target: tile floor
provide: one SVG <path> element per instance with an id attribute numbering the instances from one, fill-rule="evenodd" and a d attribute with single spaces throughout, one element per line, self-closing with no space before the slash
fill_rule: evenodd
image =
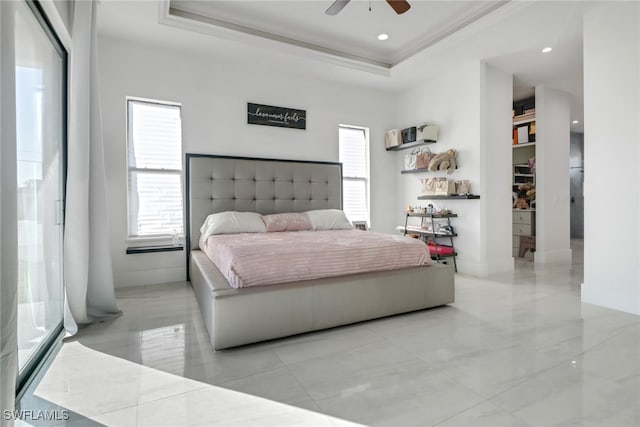
<path id="1" fill-rule="evenodd" d="M 69 426 L 294 425 L 347 425 L 351 423 L 387 426 L 640 426 L 640 317 L 579 302 L 582 265 L 577 261 L 570 271 L 549 268 L 535 271 L 532 263 L 519 262 L 515 274 L 480 279 L 457 275 L 456 303 L 449 306 L 218 352 L 211 350 L 192 291 L 186 282 L 117 291 L 123 317 L 86 328 L 64 345 L 51 366 L 21 403 L 23 408 L 65 408 L 70 411 Z M 57 425 L 40 422 L 35 425 Z"/>

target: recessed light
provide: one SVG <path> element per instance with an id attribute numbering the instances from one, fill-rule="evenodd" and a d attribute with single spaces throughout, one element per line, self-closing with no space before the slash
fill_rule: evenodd
<path id="1" fill-rule="evenodd" d="M 546 47 L 542 49 L 542 53 L 548 53 L 552 51 L 552 48 L 550 47 Z"/>
<path id="2" fill-rule="evenodd" d="M 389 35 L 385 33 L 382 33 L 377 36 L 378 40 L 379 40 L 383 41 L 388 39 L 389 37 Z"/>
<path id="3" fill-rule="evenodd" d="M 578 120 L 574 120 L 573 119 L 572 124 L 577 124 L 580 122 Z"/>

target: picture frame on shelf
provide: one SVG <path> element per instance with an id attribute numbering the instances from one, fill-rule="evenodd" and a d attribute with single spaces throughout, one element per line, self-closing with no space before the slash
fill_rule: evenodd
<path id="1" fill-rule="evenodd" d="M 368 231 L 368 226 L 366 221 L 353 221 L 352 223 L 355 230 L 366 231 Z"/>

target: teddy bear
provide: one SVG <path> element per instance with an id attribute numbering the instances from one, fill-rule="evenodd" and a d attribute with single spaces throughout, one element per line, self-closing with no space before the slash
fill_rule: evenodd
<path id="1" fill-rule="evenodd" d="M 524 194 L 525 193 L 530 190 L 534 188 L 533 184 L 531 183 L 521 183 L 523 184 L 519 184 L 518 188 L 519 192 Z"/>
<path id="2" fill-rule="evenodd" d="M 450 149 L 446 152 L 437 154 L 429 163 L 428 170 L 433 172 L 438 171 L 447 171 L 448 174 L 451 174 L 457 167 L 456 161 L 457 153 L 455 149 Z"/>
<path id="3" fill-rule="evenodd" d="M 531 183 L 523 183 L 518 186 L 518 190 L 516 194 L 517 199 L 515 203 L 514 207 L 520 209 L 527 209 L 535 203 L 536 190 L 534 185 Z"/>
<path id="4" fill-rule="evenodd" d="M 529 200 L 534 201 L 536 198 L 536 190 L 534 187 L 526 192 L 526 195 Z"/>
<path id="5" fill-rule="evenodd" d="M 518 209 L 527 209 L 529 208 L 529 204 L 527 200 L 524 198 L 518 198 L 514 207 Z"/>
<path id="6" fill-rule="evenodd" d="M 535 208 L 536 204 L 536 190 L 534 187 L 526 192 L 526 195 L 529 202 L 530 208 Z"/>

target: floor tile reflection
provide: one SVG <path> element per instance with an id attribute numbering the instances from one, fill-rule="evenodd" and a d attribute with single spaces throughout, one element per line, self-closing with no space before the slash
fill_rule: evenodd
<path id="1" fill-rule="evenodd" d="M 73 412 L 68 425 L 172 426 L 181 425 L 347 425 L 351 423 L 387 426 L 524 426 L 582 425 L 622 427 L 640 425 L 640 317 L 581 303 L 582 266 L 578 261 L 570 268 L 537 268 L 532 263 L 518 261 L 515 273 L 481 279 L 457 275 L 456 303 L 448 306 L 217 352 L 212 351 L 193 293 L 187 282 L 118 290 L 118 300 L 124 314 L 117 319 L 88 327 L 67 341 L 26 405 L 66 408 Z"/>

